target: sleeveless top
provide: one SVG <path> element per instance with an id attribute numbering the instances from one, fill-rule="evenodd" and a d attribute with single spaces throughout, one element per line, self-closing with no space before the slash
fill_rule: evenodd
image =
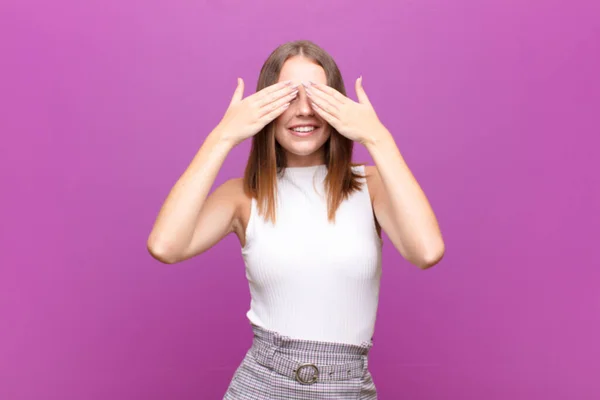
<path id="1" fill-rule="evenodd" d="M 250 308 L 246 315 L 251 324 L 297 339 L 356 344 L 372 339 L 378 306 L 381 271 L 381 240 L 377 232 L 363 165 L 352 168 L 362 176 L 363 188 L 351 194 L 338 208 L 334 224 L 328 221 L 324 180 L 328 170 L 324 164 L 319 166 L 286 168 L 283 175 L 277 178 L 276 224 L 259 217 L 256 199 L 252 199 L 251 211 L 246 231 L 246 243 L 242 250 L 251 297 Z"/>

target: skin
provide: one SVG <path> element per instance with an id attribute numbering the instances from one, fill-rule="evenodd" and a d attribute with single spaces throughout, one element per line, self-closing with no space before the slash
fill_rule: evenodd
<path id="1" fill-rule="evenodd" d="M 279 83 L 247 98 L 242 100 L 243 82 L 239 83 L 229 108 L 222 121 L 208 137 L 188 168 L 173 188 L 160 211 L 148 241 L 148 249 L 156 259 L 169 264 L 176 263 L 203 253 L 230 233 L 236 233 L 242 246 L 245 246 L 245 231 L 250 215 L 251 199 L 245 195 L 241 178 L 229 180 L 207 195 L 226 156 L 235 145 L 255 134 L 269 121 L 275 120 L 276 138 L 286 152 L 289 168 L 324 164 L 323 145 L 329 137 L 331 125 L 341 134 L 365 146 L 376 164 L 366 167 L 366 178 L 377 223 L 387 234 L 394 246 L 405 259 L 422 269 L 429 268 L 440 261 L 444 253 L 444 244 L 436 218 L 425 195 L 406 164 L 392 136 L 379 120 L 362 86 L 362 77 L 356 81 L 357 103 L 326 85 L 325 71 L 309 59 L 299 56 L 288 59 L 281 70 Z M 314 124 L 321 128 L 312 135 L 301 138 L 293 135 L 288 128 L 297 124 Z"/>
<path id="2" fill-rule="evenodd" d="M 312 81 L 326 84 L 327 80 L 324 69 L 304 57 L 293 57 L 285 62 L 280 73 L 279 82 L 291 80 L 293 84 L 300 86 L 298 96 L 292 101 L 290 107 L 280 116 L 275 121 L 275 135 L 277 142 L 285 149 L 288 167 L 298 167 L 324 164 L 323 146 L 330 136 L 330 128 L 328 124 L 312 107 L 306 91 L 302 83 Z M 321 127 L 308 137 L 299 137 L 292 134 L 288 128 L 298 124 L 303 125 L 316 125 Z"/>

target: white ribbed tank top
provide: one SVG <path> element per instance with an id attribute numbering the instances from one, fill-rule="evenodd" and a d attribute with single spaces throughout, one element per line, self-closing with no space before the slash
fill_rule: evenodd
<path id="1" fill-rule="evenodd" d="M 334 225 L 328 221 L 324 181 L 327 171 L 325 164 L 311 167 L 287 168 L 277 182 L 276 225 L 264 220 L 258 213 L 256 200 L 252 199 L 251 211 L 246 232 L 246 243 L 242 250 L 251 297 L 251 305 L 246 315 L 251 323 L 293 338 L 311 340 L 357 344 L 370 340 L 373 336 L 378 304 L 381 272 L 381 241 L 377 233 L 371 202 L 365 177 L 362 190 L 351 195 L 338 208 Z M 352 167 L 364 177 L 364 166 Z"/>

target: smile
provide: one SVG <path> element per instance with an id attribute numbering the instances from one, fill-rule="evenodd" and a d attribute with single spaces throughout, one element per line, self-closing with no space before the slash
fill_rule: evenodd
<path id="1" fill-rule="evenodd" d="M 296 136 L 303 137 L 309 136 L 319 129 L 320 128 L 315 126 L 309 125 L 311 126 L 297 126 L 289 129 L 292 134 Z"/>

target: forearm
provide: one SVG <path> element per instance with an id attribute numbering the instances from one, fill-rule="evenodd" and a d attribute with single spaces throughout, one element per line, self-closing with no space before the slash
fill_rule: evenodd
<path id="1" fill-rule="evenodd" d="M 426 267 L 436 263 L 442 257 L 444 250 L 444 245 L 437 220 L 426 196 L 404 160 L 392 136 L 384 127 L 378 132 L 372 136 L 365 144 L 375 163 L 381 179 L 381 186 L 385 194 L 382 198 L 388 202 L 387 207 L 390 215 L 389 222 L 401 247 L 405 257 L 419 266 Z"/>
<path id="2" fill-rule="evenodd" d="M 187 168 L 174 185 L 169 193 L 160 210 L 148 239 L 147 245 L 150 252 L 159 257 L 167 258 L 173 254 L 179 254 L 185 250 L 191 241 L 199 214 L 221 167 L 233 144 L 223 139 L 224 135 L 215 128 L 209 135 Z"/>

